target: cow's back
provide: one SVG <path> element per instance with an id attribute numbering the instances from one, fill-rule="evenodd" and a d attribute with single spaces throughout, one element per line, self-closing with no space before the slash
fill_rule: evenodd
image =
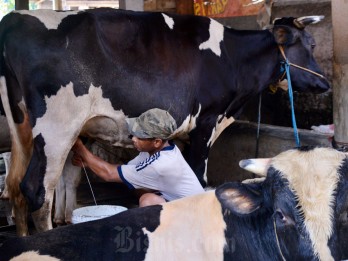
<path id="1" fill-rule="evenodd" d="M 202 55 L 198 46 L 209 38 L 209 19 L 195 16 L 175 16 L 175 27 L 173 18 L 161 13 L 134 12 L 104 8 L 79 12 L 57 12 L 48 10 L 26 11 L 15 12 L 5 16 L 1 24 L 1 38 L 8 54 L 1 63 L 1 75 L 5 75 L 4 68 L 6 64 L 13 72 L 14 82 L 17 81 L 16 91 L 16 100 L 19 102 L 29 87 L 31 96 L 25 99 L 31 114 L 31 122 L 34 127 L 37 118 L 43 116 L 46 111 L 45 96 L 56 95 L 59 90 L 71 82 L 76 96 L 87 94 L 90 86 L 102 87 L 104 96 L 110 100 L 115 109 L 122 109 L 128 116 L 135 116 L 148 109 L 155 107 L 169 110 L 179 124 L 192 112 L 199 79 Z M 137 107 L 132 106 L 135 96 L 141 96 Z M 162 88 L 170 84 L 172 89 Z M 20 60 L 22 66 L 17 66 Z"/>

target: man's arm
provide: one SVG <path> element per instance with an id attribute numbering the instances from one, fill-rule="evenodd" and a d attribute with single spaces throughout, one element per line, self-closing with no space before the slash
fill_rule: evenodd
<path id="1" fill-rule="evenodd" d="M 72 148 L 72 150 L 74 153 L 72 160 L 72 164 L 76 166 L 83 167 L 88 167 L 98 176 L 104 180 L 108 182 L 122 182 L 117 169 L 118 165 L 109 163 L 91 153 L 84 145 L 80 139 L 78 139 Z"/>

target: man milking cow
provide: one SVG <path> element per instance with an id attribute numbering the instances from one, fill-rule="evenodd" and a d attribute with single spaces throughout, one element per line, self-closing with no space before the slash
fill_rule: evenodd
<path id="1" fill-rule="evenodd" d="M 206 17 L 176 15 L 161 13 L 133 12 L 103 8 L 80 11 L 55 12 L 51 10 L 17 11 L 4 16 L 0 24 L 0 91 L 11 133 L 12 159 L 7 183 L 11 200 L 15 205 L 17 235 L 28 235 L 26 212 L 30 211 L 37 231 L 52 229 L 51 214 L 54 190 L 60 177 L 69 152 L 79 135 L 102 140 L 111 145 L 127 148 L 133 147 L 132 142 L 128 137 L 126 118 L 135 117 L 152 108 L 170 109 L 170 113 L 177 123 L 176 138 L 188 142 L 184 149 L 183 155 L 203 186 L 206 184 L 209 151 L 222 132 L 235 121 L 246 102 L 283 76 L 281 69 L 285 59 L 306 70 L 295 67 L 290 68 L 293 91 L 319 93 L 329 89 L 329 83 L 322 74 L 313 56 L 314 39 L 305 30 L 306 26 L 320 21 L 323 17 L 319 16 L 296 18 L 291 17 L 275 20 L 272 30 L 254 31 L 239 31 L 226 27 L 214 20 Z M 285 52 L 286 58 L 280 54 L 281 47 Z"/>
<path id="2" fill-rule="evenodd" d="M 175 120 L 168 112 L 160 109 L 150 109 L 136 118 L 128 118 L 127 121 L 128 128 L 135 148 L 140 152 L 138 156 L 125 165 L 117 165 L 111 164 L 94 155 L 85 147 L 80 139 L 78 139 L 72 149 L 74 153 L 72 164 L 82 167 L 88 167 L 98 176 L 106 181 L 113 182 L 124 182 L 130 189 L 141 188 L 146 188 L 154 191 L 142 195 L 139 200 L 140 207 L 158 204 L 184 197 L 204 192 L 204 190 L 195 174 L 183 157 L 178 147 L 170 141 L 172 135 L 177 127 Z"/>

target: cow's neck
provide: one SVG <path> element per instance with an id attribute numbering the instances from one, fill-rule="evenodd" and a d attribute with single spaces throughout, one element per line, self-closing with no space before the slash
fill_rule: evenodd
<path id="1" fill-rule="evenodd" d="M 277 83 L 281 76 L 281 63 L 280 65 L 281 56 L 277 45 L 272 34 L 268 30 L 260 31 L 238 31 L 229 29 L 228 34 L 230 36 L 225 39 L 226 54 L 227 58 L 230 62 L 230 66 L 233 73 L 231 74 L 230 83 L 231 95 L 228 106 L 226 108 L 226 116 L 233 116 L 238 114 L 238 110 L 244 105 L 246 101 L 260 93 L 271 85 Z M 239 46 L 243 46 L 243 50 L 235 50 L 232 48 L 236 46 L 236 41 Z M 245 75 L 245 77 L 240 77 L 240 75 Z M 257 47 L 254 43 L 258 43 Z M 232 90 L 240 90 L 237 92 Z"/>

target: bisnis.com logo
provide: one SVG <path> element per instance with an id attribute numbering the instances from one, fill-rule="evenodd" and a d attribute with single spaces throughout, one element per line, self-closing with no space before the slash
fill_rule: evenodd
<path id="1" fill-rule="evenodd" d="M 206 238 L 181 237 L 168 231 L 168 233 L 161 234 L 161 235 L 147 231 L 145 227 L 141 230 L 128 227 L 117 226 L 113 229 L 117 232 L 113 241 L 115 245 L 115 252 L 121 253 L 136 252 L 147 252 L 150 245 L 151 251 L 158 252 L 166 251 L 167 252 L 185 252 L 187 253 L 202 252 L 202 245 L 205 252 L 214 252 L 219 253 L 222 251 L 235 253 L 236 243 L 234 238 L 224 239 L 220 241 L 215 238 L 207 236 Z"/>
<path id="2" fill-rule="evenodd" d="M 116 247 L 116 252 L 125 253 L 132 251 L 139 252 L 143 252 L 147 249 L 148 245 L 148 239 L 146 235 L 141 231 L 137 230 L 138 231 L 132 231 L 134 230 L 130 227 L 123 227 L 117 226 L 113 229 L 117 231 L 117 235 L 114 239 L 113 242 L 115 243 Z"/>

